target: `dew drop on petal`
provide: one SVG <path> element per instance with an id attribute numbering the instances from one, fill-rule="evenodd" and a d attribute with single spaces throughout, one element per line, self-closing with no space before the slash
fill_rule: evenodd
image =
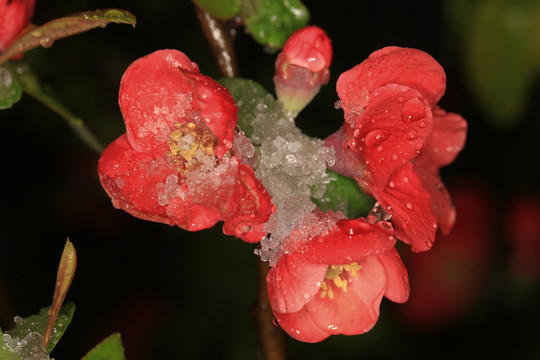
<path id="1" fill-rule="evenodd" d="M 422 100 L 417 97 L 415 97 L 408 100 L 403 104 L 401 112 L 402 120 L 407 123 L 412 121 L 416 121 L 426 116 L 426 107 Z"/>
<path id="2" fill-rule="evenodd" d="M 386 131 L 380 130 L 373 130 L 367 134 L 365 138 L 365 142 L 367 146 L 373 148 L 378 146 L 387 138 L 388 134 Z"/>
<path id="3" fill-rule="evenodd" d="M 410 140 L 414 140 L 418 138 L 418 133 L 415 131 L 410 131 L 407 136 L 408 139 Z"/>
<path id="4" fill-rule="evenodd" d="M 407 201 L 406 206 L 407 208 L 411 210 L 415 207 L 414 206 L 412 203 L 408 202 Z"/>

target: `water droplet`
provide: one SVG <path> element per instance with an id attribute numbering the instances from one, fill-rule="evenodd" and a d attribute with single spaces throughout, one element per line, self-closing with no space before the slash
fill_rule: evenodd
<path id="1" fill-rule="evenodd" d="M 373 148 L 380 145 L 387 138 L 388 134 L 386 131 L 380 130 L 374 130 L 367 134 L 365 138 L 365 142 L 368 147 L 372 147 Z"/>
<path id="2" fill-rule="evenodd" d="M 404 223 L 403 221 L 401 225 L 403 229 L 403 230 L 407 230 L 409 229 L 409 225 L 408 221 L 404 221 Z"/>
<path id="3" fill-rule="evenodd" d="M 416 121 L 426 116 L 426 107 L 422 100 L 416 97 L 415 97 L 408 100 L 403 104 L 401 112 L 402 120 L 407 123 L 412 121 Z"/>
<path id="4" fill-rule="evenodd" d="M 419 129 L 420 128 L 424 128 L 426 127 L 426 123 L 424 121 L 420 121 L 418 124 Z"/>
<path id="5" fill-rule="evenodd" d="M 393 188 L 395 187 L 395 182 L 391 181 L 390 180 L 389 185 L 392 189 Z"/>
<path id="6" fill-rule="evenodd" d="M 339 100 L 335 101 L 334 106 L 335 109 L 340 109 L 341 107 L 341 102 L 342 101 Z"/>
<path id="7" fill-rule="evenodd" d="M 408 139 L 410 140 L 414 140 L 418 138 L 418 133 L 415 131 L 410 131 L 407 136 Z"/>
<path id="8" fill-rule="evenodd" d="M 261 102 L 256 105 L 256 107 L 257 111 L 261 112 L 265 112 L 267 109 L 267 105 L 263 102 Z"/>
<path id="9" fill-rule="evenodd" d="M 412 203 L 408 202 L 407 201 L 406 206 L 409 210 L 411 210 L 415 207 L 414 206 Z"/>
<path id="10" fill-rule="evenodd" d="M 423 149 L 424 145 L 425 144 L 419 143 L 417 144 L 416 144 L 415 148 L 417 152 L 421 151 Z"/>
<path id="11" fill-rule="evenodd" d="M 404 102 L 404 98 L 402 97 L 398 97 L 397 101 L 400 105 L 401 104 Z"/>
<path id="12" fill-rule="evenodd" d="M 53 44 L 54 40 L 49 37 L 45 37 L 41 39 L 40 40 L 40 44 L 42 47 L 47 48 L 51 47 Z"/>
<path id="13" fill-rule="evenodd" d="M 355 137 L 359 137 L 361 133 L 361 130 L 359 129 L 355 129 L 353 132 L 353 136 Z"/>
<path id="14" fill-rule="evenodd" d="M 377 149 L 377 151 L 382 152 L 384 149 L 384 147 L 382 146 L 378 146 Z"/>

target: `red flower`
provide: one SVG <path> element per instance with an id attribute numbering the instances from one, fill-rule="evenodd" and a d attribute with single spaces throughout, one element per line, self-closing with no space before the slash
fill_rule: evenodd
<path id="1" fill-rule="evenodd" d="M 354 177 L 363 189 L 374 196 L 392 218 L 397 238 L 412 245 L 413 251 L 424 251 L 430 248 L 434 240 L 438 221 L 446 233 L 452 226 L 455 215 L 450 199 L 439 177 L 439 168 L 450 163 L 463 148 L 466 134 L 466 122 L 457 114 L 447 114 L 436 106 L 445 89 L 445 74 L 440 65 L 429 55 L 419 50 L 394 47 L 387 47 L 375 52 L 359 65 L 341 75 L 337 83 L 337 90 L 345 117 L 345 125 L 327 140 L 327 144 L 336 147 L 337 158 L 335 170 Z"/>
<path id="2" fill-rule="evenodd" d="M 197 65 L 181 52 L 173 50 L 161 50 L 144 57 L 131 64 L 122 78 L 119 101 L 127 132 L 105 149 L 99 161 L 98 171 L 102 185 L 111 198 L 115 206 L 139 218 L 178 226 L 193 231 L 210 227 L 219 221 L 224 221 L 224 232 L 250 242 L 257 242 L 263 236 L 262 227 L 274 209 L 266 190 L 255 177 L 252 169 L 231 153 L 237 153 L 233 147 L 237 109 L 228 90 L 213 80 L 199 73 Z"/>
<path id="3" fill-rule="evenodd" d="M 30 22 L 31 18 L 33 15 L 35 4 L 35 0 L 0 0 L 0 52 L 4 52 L 21 32 Z"/>
<path id="4" fill-rule="evenodd" d="M 363 219 L 342 219 L 326 233 L 312 237 L 309 241 L 290 242 L 295 245 L 281 256 L 276 264 L 270 271 L 267 278 L 269 297 L 274 314 L 281 327 L 293 338 L 306 342 L 319 342 L 331 335 L 340 334 L 352 335 L 364 333 L 370 330 L 378 320 L 379 306 L 383 296 L 397 302 L 407 301 L 409 291 L 407 273 L 394 247 L 395 241 L 391 224 L 384 222 L 372 224 Z"/>
<path id="5" fill-rule="evenodd" d="M 436 243 L 429 252 L 417 254 L 407 253 L 403 259 L 410 273 L 411 295 L 407 303 L 397 308 L 406 325 L 425 329 L 445 326 L 455 321 L 465 314 L 481 297 L 492 262 L 495 249 L 495 237 L 494 230 L 495 208 L 490 194 L 484 184 L 468 181 L 451 187 L 453 196 L 458 214 L 456 223 L 450 234 L 445 235 L 438 231 Z"/>
<path id="6" fill-rule="evenodd" d="M 275 63 L 276 71 L 274 78 L 277 98 L 283 103 L 286 109 L 298 112 L 304 108 L 313 98 L 319 92 L 320 86 L 328 83 L 329 75 L 329 69 L 332 58 L 332 52 L 331 41 L 323 30 L 316 26 L 308 26 L 298 30 L 290 36 L 284 45 L 282 51 L 278 56 Z"/>

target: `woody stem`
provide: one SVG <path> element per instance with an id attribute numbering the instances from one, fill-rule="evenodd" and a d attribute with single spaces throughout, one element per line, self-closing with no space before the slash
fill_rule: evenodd
<path id="1" fill-rule="evenodd" d="M 266 277 L 270 268 L 268 264 L 257 259 L 257 279 L 258 287 L 253 317 L 259 341 L 259 358 L 262 360 L 286 360 L 286 339 L 284 331 L 278 326 L 274 325 L 274 318 L 269 300 L 266 282 Z M 219 75 L 225 77 L 234 77 L 239 75 L 236 55 L 231 34 L 224 22 L 211 16 L 194 3 L 195 8 L 199 22 L 206 39 L 210 46 L 212 53 Z"/>

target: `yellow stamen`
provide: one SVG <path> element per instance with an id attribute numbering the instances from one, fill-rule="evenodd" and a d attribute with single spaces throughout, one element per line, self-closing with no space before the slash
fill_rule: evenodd
<path id="1" fill-rule="evenodd" d="M 325 276 L 325 280 L 321 283 L 320 287 L 321 291 L 320 295 L 322 299 L 327 296 L 331 299 L 335 298 L 334 297 L 334 292 L 332 287 L 339 288 L 346 293 L 348 291 L 348 287 L 349 277 L 351 276 L 355 278 L 359 276 L 357 272 L 363 267 L 356 262 L 351 263 L 343 265 L 329 265 L 327 269 Z M 327 280 L 332 280 L 332 283 L 327 283 L 326 279 Z"/>

